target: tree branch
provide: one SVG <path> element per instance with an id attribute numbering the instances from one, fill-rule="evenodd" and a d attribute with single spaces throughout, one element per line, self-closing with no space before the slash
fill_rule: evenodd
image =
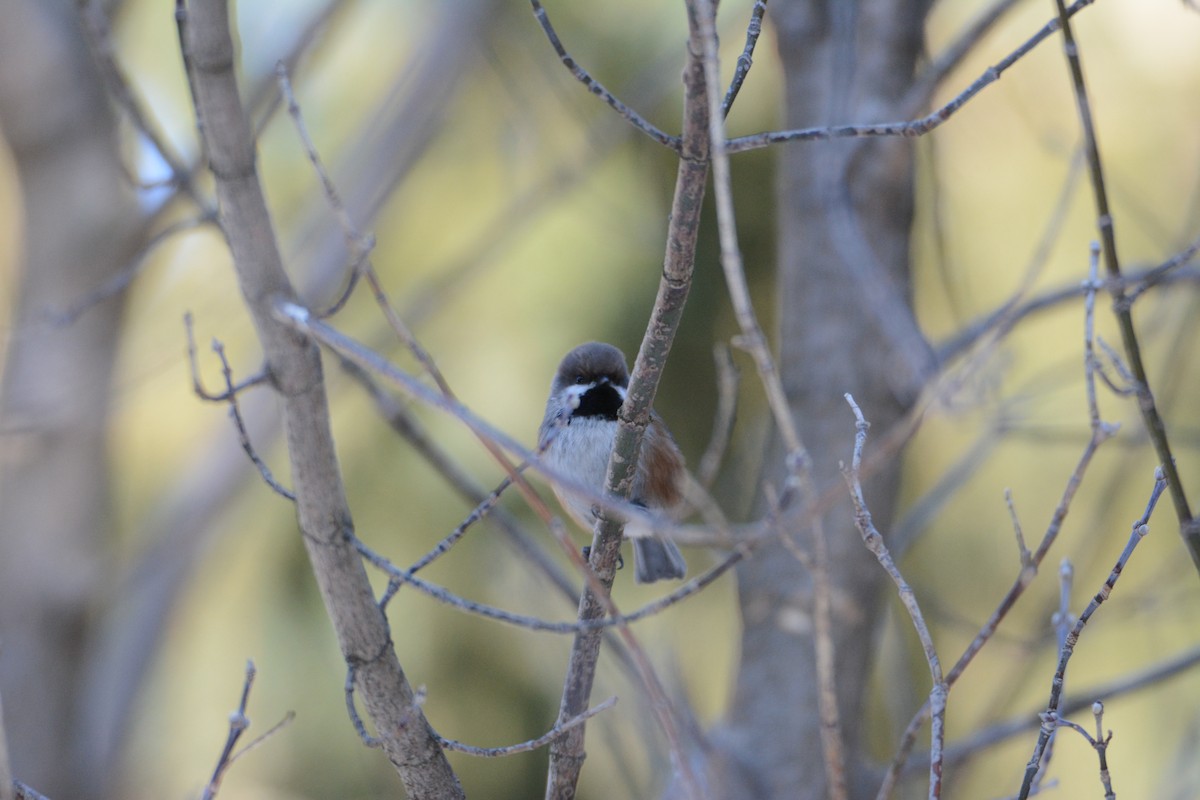
<path id="1" fill-rule="evenodd" d="M 357 668 L 358 686 L 387 756 L 391 760 L 411 798 L 462 798 L 462 790 L 431 727 L 426 721 L 392 647 L 387 622 L 375 599 L 363 564 L 353 544 L 353 526 L 340 475 L 331 431 L 319 348 L 275 319 L 271 309 L 275 299 L 295 300 L 295 292 L 284 270 L 255 163 L 255 147 L 234 74 L 234 51 L 229 30 L 228 9 L 222 0 L 195 0 L 185 6 L 180 0 L 176 11 L 200 130 L 216 182 L 220 221 L 230 245 L 240 286 L 265 353 L 268 371 L 282 398 L 300 531 L 344 659 Z"/>
<path id="2" fill-rule="evenodd" d="M 684 121 L 679 164 L 661 280 L 621 411 L 606 480 L 606 490 L 620 498 L 627 498 L 632 487 L 641 441 L 649 420 L 655 394 L 690 291 L 702 203 L 708 171 L 709 144 L 708 109 L 703 64 L 699 55 L 703 48 L 697 10 L 688 3 L 689 42 L 687 63 L 684 70 Z M 602 636 L 598 630 L 579 633 L 574 640 L 559 711 L 560 724 L 581 713 L 588 705 Z M 579 725 L 551 745 L 546 800 L 573 797 L 585 756 L 583 748 L 585 728 Z M 611 515 L 602 514 L 591 545 L 591 564 L 606 591 L 611 590 L 622 533 L 622 524 Z M 678 750 L 678 734 L 665 698 L 652 696 L 653 708 L 671 743 L 676 767 L 690 784 L 695 782 L 689 763 Z M 601 617 L 606 610 L 603 600 L 586 587 L 580 599 L 579 618 L 581 622 Z"/>
<path id="3" fill-rule="evenodd" d="M 1106 272 L 1110 279 L 1114 310 L 1133 377 L 1140 412 L 1164 473 L 1185 544 L 1196 568 L 1200 572 L 1200 520 L 1193 517 L 1168 439 L 1165 426 L 1149 384 L 1129 304 L 1119 281 L 1122 275 L 1115 237 L 1115 224 L 1109 206 L 1103 169 L 1077 44 L 1070 23 L 1070 15 L 1063 0 L 1056 0 L 1059 22 L 1062 29 L 1064 51 L 1070 72 L 1082 130 Z"/>

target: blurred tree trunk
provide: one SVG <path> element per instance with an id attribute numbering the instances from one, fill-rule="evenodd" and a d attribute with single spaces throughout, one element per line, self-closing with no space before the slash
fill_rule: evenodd
<path id="1" fill-rule="evenodd" d="M 910 406 L 925 354 L 911 350 L 918 337 L 908 298 L 909 237 L 913 211 L 912 147 L 909 141 L 882 139 L 867 142 L 797 143 L 778 150 L 778 306 L 780 371 L 820 489 L 843 486 L 838 461 L 849 461 L 855 422 L 842 394 L 852 392 L 877 432 L 886 431 Z M 814 661 L 812 584 L 806 569 L 781 544 L 772 544 L 738 567 L 743 636 L 732 709 L 715 739 L 721 752 L 720 797 L 823 798 L 827 796 Z M 773 0 L 770 6 L 785 74 L 786 128 L 899 119 L 900 101 L 911 81 L 921 46 L 927 0 Z M 851 797 L 874 796 L 861 754 L 863 705 L 886 576 L 861 542 L 845 499 L 823 517 L 829 549 L 833 639 L 842 734 Z M 894 458 L 866 483 L 867 498 L 881 531 L 887 529 L 900 477 L 900 459 Z M 777 489 L 784 485 L 783 452 L 767 454 L 775 470 L 764 478 Z M 862 287 L 869 280 L 890 288 L 889 302 L 868 302 Z M 801 547 L 810 547 L 810 530 L 792 513 L 789 529 Z M 907 342 L 896 343 L 895 331 L 908 332 Z M 881 323 L 881 313 L 899 314 Z"/>
<path id="2" fill-rule="evenodd" d="M 117 158 L 117 141 L 112 116 L 81 32 L 75 4 L 66 0 L 0 0 L 0 125 L 19 172 L 22 221 L 19 287 L 0 391 L 0 679 L 14 776 L 53 798 L 100 798 L 111 773 L 83 775 L 75 733 L 82 698 L 77 688 L 85 639 L 104 574 L 111 523 L 106 433 L 111 378 L 122 312 L 121 301 L 101 302 L 70 325 L 51 322 L 52 313 L 71 307 L 129 261 L 137 236 L 139 214 Z"/>

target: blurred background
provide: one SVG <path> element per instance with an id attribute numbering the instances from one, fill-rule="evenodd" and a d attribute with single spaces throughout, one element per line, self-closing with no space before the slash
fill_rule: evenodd
<path id="1" fill-rule="evenodd" d="M 106 104 L 74 5 L 2 2 L 12 23 L 0 35 L 0 362 L 3 371 L 0 622 L 0 682 L 16 776 L 55 797 L 198 797 L 220 751 L 249 657 L 259 670 L 249 709 L 254 736 L 294 709 L 297 720 L 236 765 L 220 790 L 223 799 L 397 797 L 399 785 L 387 760 L 362 746 L 345 714 L 342 664 L 287 503 L 266 486 L 243 453 L 225 407 L 204 402 L 191 390 L 183 315 L 193 314 L 203 380 L 211 391 L 223 387 L 211 340 L 224 342 L 237 380 L 258 372 L 262 359 L 221 236 L 184 193 L 155 185 L 170 169 L 123 112 L 108 131 L 102 108 L 53 137 L 57 101 L 83 91 L 83 109 Z M 526 5 L 485 1 L 240 2 L 235 5 L 244 95 L 261 124 L 259 164 L 289 270 L 308 303 L 327 306 L 344 280 L 348 250 L 274 84 L 275 62 L 288 62 L 305 121 L 357 225 L 377 238 L 372 258 L 390 296 L 467 406 L 532 447 L 555 364 L 576 343 L 599 338 L 635 355 L 658 282 L 676 158 L 613 115 L 562 68 Z M 912 539 L 901 566 L 925 608 L 945 664 L 956 659 L 1021 567 L 1003 492 L 1010 488 L 1029 543 L 1038 542 L 1089 435 L 1083 387 L 1083 300 L 1076 296 L 1023 319 L 1010 335 L 958 362 L 905 453 L 900 525 Z M 1015 295 L 1036 298 L 1084 280 L 1095 212 L 1079 156 L 1079 126 L 1058 39 L 1051 38 L 930 136 L 920 139 L 912 282 L 918 320 L 939 347 Z M 1124 262 L 1130 270 L 1156 265 L 1200 233 L 1200 14 L 1177 0 L 1105 0 L 1076 17 Z M 1101 412 L 1122 431 L 1101 448 L 1038 580 L 950 695 L 949 742 L 1045 703 L 1053 669 L 1058 559 L 1074 562 L 1076 614 L 1103 582 L 1149 496 L 1155 460 L 1133 401 L 1101 388 Z M 484 747 L 535 738 L 554 723 L 570 639 L 474 619 L 403 589 L 388 610 L 399 657 L 441 735 Z M 335 434 L 358 535 L 402 565 L 420 556 L 460 522 L 472 507 L 386 424 L 361 385 L 326 359 Z M 1082 635 L 1067 692 L 1108 683 L 1200 646 L 1200 585 L 1165 499 L 1117 589 Z M 678 131 L 686 31 L 682 4 L 620 2 L 549 7 L 568 50 L 622 99 L 665 130 Z M 1107 703 L 1110 771 L 1121 796 L 1187 798 L 1200 793 L 1200 672 L 1193 670 Z M 708 726 L 725 712 L 737 654 L 736 588 L 729 577 L 636 628 L 668 682 Z M 1135 315 L 1151 378 L 1190 494 L 1200 496 L 1200 363 L 1196 285 L 1187 272 L 1140 301 Z M 656 403 L 693 466 L 706 449 L 717 399 L 712 347 L 736 333 L 707 216 L 693 291 Z M 198 160 L 196 133 L 170 4 L 127 0 L 112 5 L 109 44 L 137 99 L 183 165 Z M 590 724 L 583 797 L 649 797 L 663 784 L 667 757 L 636 688 L 604 657 L 593 698 L 622 701 Z M 576 608 L 485 520 L 426 576 L 480 602 L 563 620 Z M 927 691 L 928 675 L 902 610 L 894 603 L 880 636 L 867 736 L 881 764 Z M 774 153 L 755 150 L 732 160 L 739 229 L 749 280 L 768 331 L 773 317 Z M 751 364 L 739 358 L 743 376 L 733 440 L 713 492 L 731 520 L 747 519 L 767 427 Z M 995 797 L 1015 790 L 1037 733 L 1029 731 L 948 770 L 949 797 Z M 543 791 L 546 753 L 491 760 L 450 756 L 470 797 L 535 797 Z M 1019 2 L 945 81 L 936 102 L 948 100 L 1052 17 L 1051 3 Z M 769 22 L 728 128 L 733 136 L 779 127 L 779 65 Z M 461 424 L 428 408 L 410 408 L 422 428 L 483 489 L 496 486 L 503 474 Z M 251 440 L 284 485 L 289 485 L 277 402 L 262 388 L 242 396 Z M 361 289 L 333 322 L 415 373 L 418 367 Z M 1094 754 L 1077 735 L 1061 736 L 1051 771 L 1062 797 L 1099 796 Z M 932 55 L 954 40 L 984 2 L 936 2 L 925 35 Z M 69 662 L 40 670 L 41 688 L 17 680 L 13 665 L 38 650 L 39 631 L 64 643 Z M 740 51 L 750 4 L 725 2 L 719 11 L 726 73 Z M 38 447 L 62 448 L 52 492 L 36 496 L 22 458 Z M 516 495 L 503 502 L 554 559 L 566 560 Z M 114 147 L 143 187 L 88 169 Z M 625 609 L 663 593 L 618 575 Z M 74 751 L 80 759 L 40 786 L 38 770 Z M 1114 346 L 1120 340 L 1103 297 L 1096 328 Z M 193 193 L 211 207 L 211 176 L 198 171 Z M 56 437 L 30 437 L 48 418 L 68 423 Z M 69 541 L 50 530 L 66 523 L 91 534 Z M 37 206 L 65 184 L 71 204 Z M 173 225 L 182 229 L 150 249 L 146 238 Z M 694 574 L 717 557 L 690 550 Z"/>

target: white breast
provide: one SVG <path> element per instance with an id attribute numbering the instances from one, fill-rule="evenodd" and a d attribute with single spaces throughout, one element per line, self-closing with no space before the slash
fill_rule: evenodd
<path id="1" fill-rule="evenodd" d="M 617 422 L 590 417 L 574 418 L 558 431 L 545 454 L 546 461 L 552 468 L 598 494 L 603 492 L 609 458 L 617 428 Z M 563 504 L 582 525 L 590 528 L 593 518 L 590 501 L 569 495 L 555 487 L 555 493 Z"/>

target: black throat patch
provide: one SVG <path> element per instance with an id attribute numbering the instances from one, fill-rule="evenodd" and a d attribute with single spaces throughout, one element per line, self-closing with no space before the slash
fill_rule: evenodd
<path id="1" fill-rule="evenodd" d="M 601 383 L 590 389 L 580 397 L 580 404 L 572 413 L 572 417 L 589 417 L 615 421 L 622 402 L 621 394 L 609 383 Z"/>

